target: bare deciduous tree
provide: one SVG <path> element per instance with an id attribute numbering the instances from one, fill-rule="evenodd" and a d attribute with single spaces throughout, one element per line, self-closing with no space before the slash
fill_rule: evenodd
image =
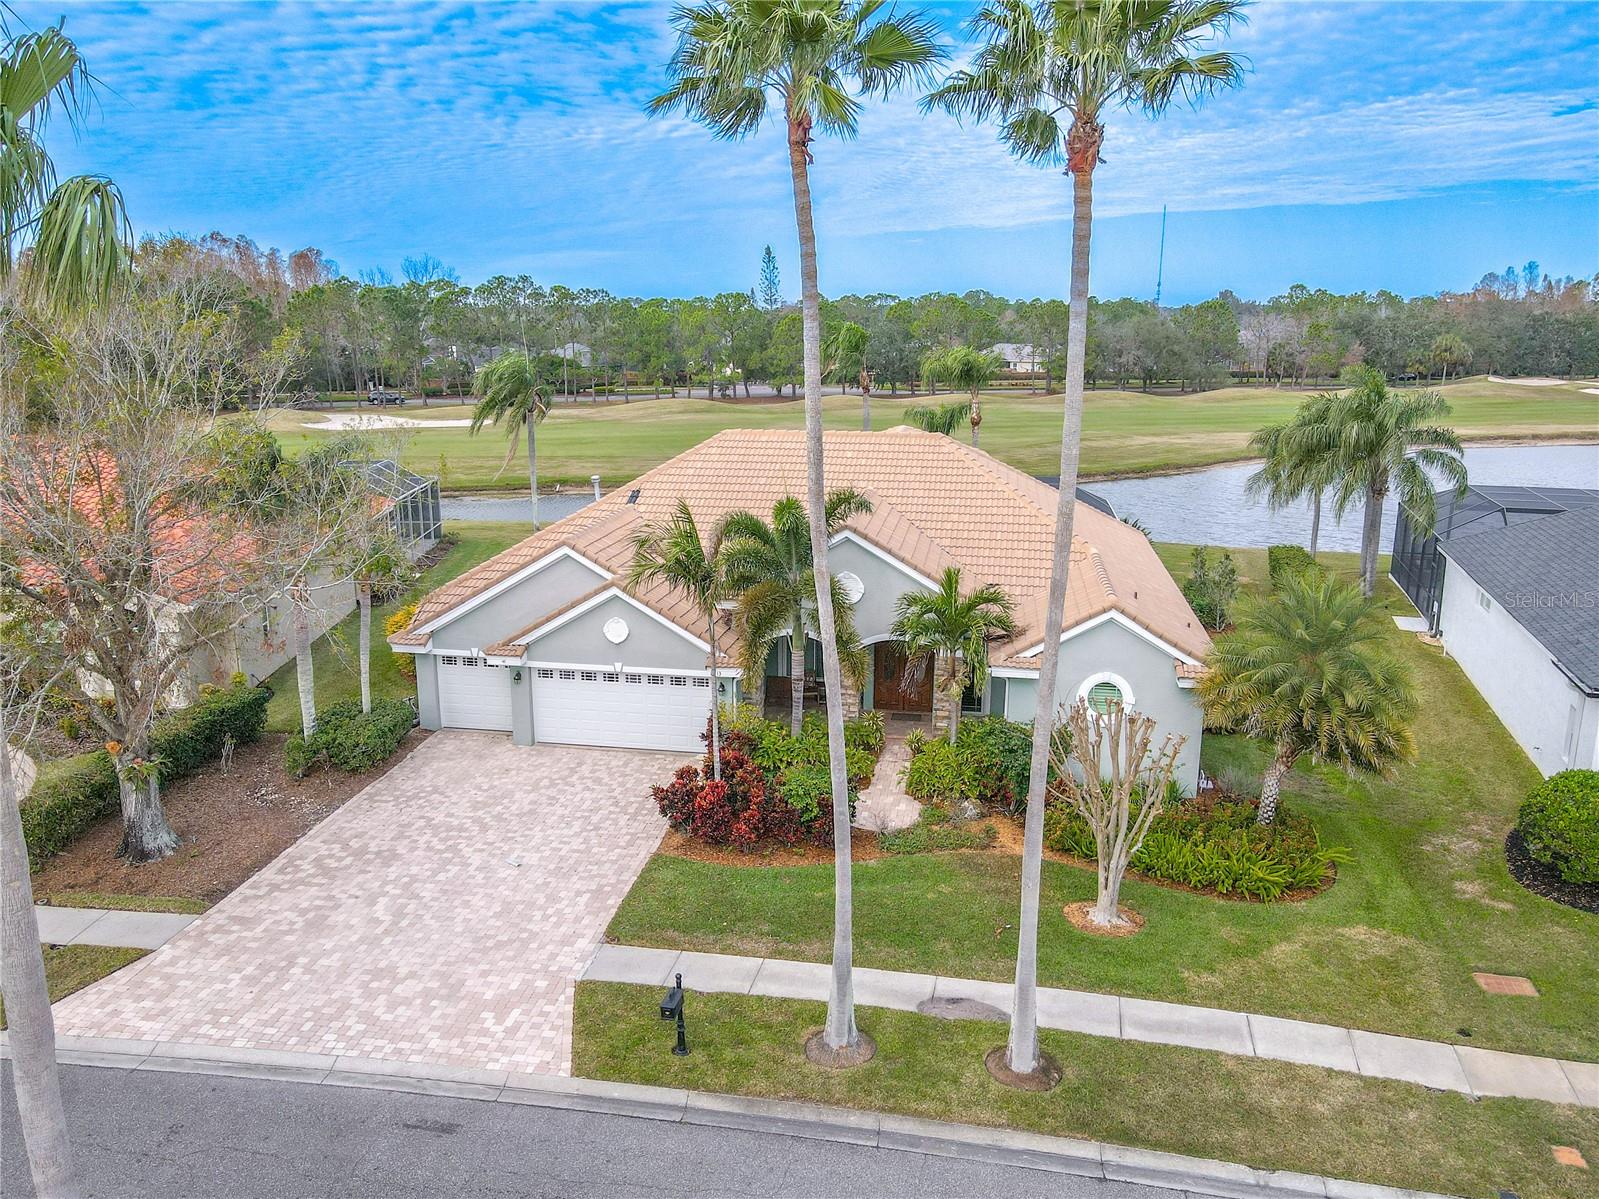
<path id="1" fill-rule="evenodd" d="M 1152 718 L 1113 701 L 1102 714 L 1080 700 L 1066 715 L 1065 722 L 1070 735 L 1066 746 L 1052 741 L 1051 755 L 1061 791 L 1074 810 L 1086 820 L 1095 838 L 1098 880 L 1097 901 L 1089 916 L 1092 923 L 1108 928 L 1127 924 L 1118 909 L 1119 890 L 1129 862 L 1161 811 L 1185 737 L 1168 735 L 1157 751 L 1150 752 L 1157 722 Z"/>

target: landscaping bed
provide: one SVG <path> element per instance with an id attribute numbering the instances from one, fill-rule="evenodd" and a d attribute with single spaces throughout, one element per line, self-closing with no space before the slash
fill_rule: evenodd
<path id="1" fill-rule="evenodd" d="M 163 805 L 181 844 L 174 856 L 135 866 L 116 856 L 122 836 L 121 816 L 114 814 L 97 821 L 34 874 L 33 887 L 36 899 L 47 903 L 60 893 L 66 906 L 84 906 L 71 896 L 87 892 L 102 897 L 133 896 L 165 897 L 215 903 L 280 854 L 334 810 L 397 764 L 428 735 L 413 729 L 393 758 L 359 774 L 323 769 L 299 780 L 284 770 L 284 737 L 269 734 L 237 749 L 227 772 L 214 764 L 163 789 Z"/>
<path id="2" fill-rule="evenodd" d="M 1484 1099 L 1308 1066 L 1041 1029 L 1041 1047 L 1063 1066 L 1063 1082 L 1052 1092 L 1036 1095 L 1001 1086 L 985 1070 L 982 1055 L 1005 1041 L 1004 1025 L 872 1008 L 858 1008 L 859 1024 L 877 1043 L 876 1057 L 858 1068 L 826 1071 L 804 1061 L 803 1039 L 824 1022 L 822 1003 L 723 994 L 690 993 L 687 1006 L 689 1056 L 671 1055 L 671 1027 L 656 1016 L 659 989 L 583 981 L 576 989 L 572 1073 L 584 1077 L 803 1101 L 1076 1137 L 1449 1194 L 1490 1195 L 1502 1187 L 1542 1199 L 1578 1199 L 1591 1194 L 1591 1174 L 1554 1163 L 1551 1144 L 1578 1146 L 1592 1159 L 1599 1148 L 1599 1111 L 1526 1100 Z"/>
<path id="3" fill-rule="evenodd" d="M 1520 831 L 1513 828 L 1506 836 L 1504 850 L 1507 867 L 1512 877 L 1522 886 L 1534 894 L 1578 911 L 1599 914 L 1599 885 L 1566 881 L 1555 866 L 1535 860 L 1530 854 Z"/>

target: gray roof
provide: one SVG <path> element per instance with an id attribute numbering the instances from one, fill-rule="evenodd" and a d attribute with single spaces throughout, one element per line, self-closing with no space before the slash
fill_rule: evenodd
<path id="1" fill-rule="evenodd" d="M 1446 540 L 1441 547 L 1446 557 L 1461 568 L 1548 650 L 1559 666 L 1588 693 L 1599 693 L 1599 507 L 1586 506 Z"/>

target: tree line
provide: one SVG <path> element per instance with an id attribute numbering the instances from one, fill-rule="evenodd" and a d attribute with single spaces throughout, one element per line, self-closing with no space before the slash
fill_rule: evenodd
<path id="1" fill-rule="evenodd" d="M 552 393 L 750 395 L 752 384 L 795 392 L 804 374 L 800 307 L 783 299 L 775 258 L 767 253 L 751 289 L 690 298 L 621 297 L 603 289 L 540 283 L 526 275 L 499 275 L 469 287 L 432 255 L 404 259 L 398 279 L 378 270 L 353 280 L 314 247 L 285 255 L 242 236 L 148 237 L 136 248 L 135 269 L 159 277 L 209 275 L 227 283 L 242 337 L 255 354 L 294 353 L 299 386 L 321 393 L 395 386 L 423 395 L 466 393 L 476 368 L 509 349 L 537 358 Z M 1470 290 L 1407 298 L 1386 290 L 1343 294 L 1299 285 L 1266 300 L 1246 300 L 1226 290 L 1203 302 L 1172 307 L 1134 298 L 1090 299 L 1084 371 L 1090 385 L 1203 390 L 1234 382 L 1303 385 L 1334 380 L 1349 367 L 1369 364 L 1391 380 L 1443 380 L 1467 374 L 1579 376 L 1599 373 L 1599 279 L 1553 278 L 1532 263 L 1487 274 Z M 822 299 L 823 342 L 851 323 L 864 332 L 864 345 L 849 357 L 825 362 L 833 381 L 852 388 L 866 370 L 875 389 L 892 393 L 936 384 L 930 360 L 956 347 L 986 350 L 1005 342 L 1025 346 L 1013 374 L 1048 391 L 1064 376 L 1069 304 L 1057 299 L 1013 299 L 976 289 L 902 297 L 887 292 Z"/>

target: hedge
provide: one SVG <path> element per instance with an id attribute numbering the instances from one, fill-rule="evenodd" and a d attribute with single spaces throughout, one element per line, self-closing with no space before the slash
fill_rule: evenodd
<path id="1" fill-rule="evenodd" d="M 120 790 L 112 759 L 106 751 L 98 750 L 42 765 L 28 799 L 18 808 L 32 867 L 57 853 L 95 822 L 120 810 Z M 192 774 L 219 756 L 229 735 L 239 745 L 255 741 L 264 727 L 269 690 L 239 685 L 229 689 L 205 689 L 196 703 L 157 721 L 150 738 L 151 752 L 161 762 L 160 777 L 163 786 Z"/>
<path id="2" fill-rule="evenodd" d="M 1274 589 L 1280 587 L 1288 577 L 1302 573 L 1307 570 L 1319 568 L 1317 562 L 1304 547 L 1296 544 L 1281 544 L 1268 547 L 1268 572 L 1271 585 Z"/>
<path id="3" fill-rule="evenodd" d="M 1520 806 L 1516 827 L 1529 853 L 1535 860 L 1556 870 L 1567 883 L 1599 884 L 1599 771 L 1577 769 L 1555 773 L 1532 791 Z"/>
<path id="4" fill-rule="evenodd" d="M 373 701 L 371 713 L 363 713 L 357 701 L 343 701 L 329 706 L 318 713 L 316 730 L 308 740 L 299 733 L 291 734 L 285 748 L 285 769 L 298 777 L 303 776 L 316 762 L 324 760 L 346 772 L 356 772 L 370 768 L 388 759 L 416 722 L 416 711 L 405 700 L 381 698 Z"/>

